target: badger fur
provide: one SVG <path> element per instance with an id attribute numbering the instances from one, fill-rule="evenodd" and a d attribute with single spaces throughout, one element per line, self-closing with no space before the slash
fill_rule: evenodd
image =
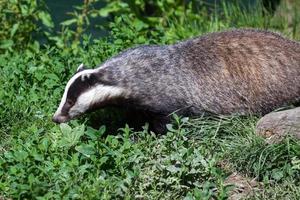
<path id="1" fill-rule="evenodd" d="M 86 69 L 81 65 L 74 76 L 68 82 L 58 109 L 54 115 L 53 120 L 58 123 L 65 122 L 88 111 L 110 106 L 118 106 L 140 111 L 151 116 L 149 120 L 161 128 L 160 122 L 165 122 L 171 113 L 175 112 L 183 116 L 195 116 L 210 113 L 220 115 L 239 114 L 243 115 L 252 114 L 265 114 L 285 105 L 300 101 L 300 43 L 287 39 L 276 33 L 258 30 L 246 29 L 244 30 L 234 30 L 209 34 L 172 45 L 159 46 L 155 45 L 143 46 L 127 50 L 108 60 L 95 69 Z"/>

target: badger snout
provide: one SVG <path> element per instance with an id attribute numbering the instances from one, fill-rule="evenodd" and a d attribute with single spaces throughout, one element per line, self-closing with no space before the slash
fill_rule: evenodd
<path id="1" fill-rule="evenodd" d="M 52 119 L 53 122 L 58 123 L 63 123 L 69 121 L 69 118 L 66 116 L 58 115 L 54 115 Z"/>

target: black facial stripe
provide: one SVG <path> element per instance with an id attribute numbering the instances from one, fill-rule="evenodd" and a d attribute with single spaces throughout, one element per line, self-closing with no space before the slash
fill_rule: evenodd
<path id="1" fill-rule="evenodd" d="M 61 111 L 62 115 L 67 116 L 68 116 L 68 113 L 70 109 L 73 105 L 71 105 L 68 101 L 66 102 L 65 102 L 64 106 L 63 106 Z"/>
<path id="2" fill-rule="evenodd" d="M 90 88 L 92 87 L 97 83 L 96 78 L 95 76 L 91 75 L 89 76 L 91 77 L 85 77 L 83 81 L 81 76 L 80 76 L 72 83 L 68 91 L 67 96 L 67 100 L 74 102 L 76 102 L 76 101 L 80 94 L 84 93 L 86 91 Z"/>
<path id="3" fill-rule="evenodd" d="M 93 73 L 86 75 L 82 75 L 85 76 L 82 81 L 82 76 L 79 76 L 71 85 L 67 93 L 67 101 L 71 101 L 71 102 L 75 103 L 80 95 L 81 94 L 85 92 L 91 88 L 96 86 L 100 84 L 108 86 L 112 86 L 115 85 L 115 84 L 106 80 L 101 79 L 102 75 L 103 74 L 97 73 Z M 66 102 L 64 107 L 68 107 L 67 110 L 71 108 L 73 105 L 69 103 Z"/>

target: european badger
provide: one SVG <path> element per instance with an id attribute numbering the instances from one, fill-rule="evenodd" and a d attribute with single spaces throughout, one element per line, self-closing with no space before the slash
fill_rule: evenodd
<path id="1" fill-rule="evenodd" d="M 233 114 L 265 114 L 279 107 L 299 101 L 300 97 L 300 43 L 286 39 L 278 34 L 266 31 L 246 29 L 214 33 L 192 39 L 172 45 L 160 46 L 142 46 L 128 50 L 108 60 L 96 69 L 86 69 L 81 65 L 74 76 L 68 82 L 58 109 L 52 120 L 58 123 L 65 122 L 88 111 L 110 106 L 119 106 L 142 111 L 150 116 L 149 122 L 157 126 L 156 131 L 161 131 L 163 126 L 158 122 L 165 122 L 171 112 L 175 112 L 184 116 L 195 116 L 209 113 L 226 115 Z"/>

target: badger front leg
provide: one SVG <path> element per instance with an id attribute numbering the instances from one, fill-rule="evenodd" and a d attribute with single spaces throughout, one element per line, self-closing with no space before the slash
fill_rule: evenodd
<path id="1" fill-rule="evenodd" d="M 171 118 L 170 116 L 154 115 L 149 121 L 149 127 L 150 131 L 152 131 L 157 134 L 165 134 L 167 131 L 166 125 L 170 123 L 171 123 Z"/>
<path id="2" fill-rule="evenodd" d="M 166 128 L 166 124 L 171 123 L 170 116 L 166 116 L 164 115 L 142 110 L 131 110 L 126 113 L 126 123 L 128 123 L 130 127 L 132 127 L 138 130 L 140 130 L 142 126 L 143 126 L 147 123 L 149 123 L 149 130 L 152 131 L 157 134 L 162 134 L 166 133 L 167 129 Z"/>

